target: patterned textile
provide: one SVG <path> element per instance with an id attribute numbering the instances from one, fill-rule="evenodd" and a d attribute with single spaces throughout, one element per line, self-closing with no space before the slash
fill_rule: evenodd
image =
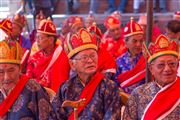
<path id="1" fill-rule="evenodd" d="M 141 53 L 135 57 L 133 59 L 131 56 L 128 50 L 127 52 L 126 52 L 119 57 L 118 57 L 116 61 L 117 65 L 117 72 L 116 76 L 115 81 L 119 84 L 117 80 L 118 75 L 125 72 L 130 70 L 135 67 L 138 62 L 138 61 L 140 58 L 142 54 L 143 53 Z M 145 83 L 145 80 L 141 80 L 141 81 L 134 84 L 128 87 L 124 88 L 124 91 L 130 94 L 134 88 L 135 88 L 140 85 Z"/>
<path id="2" fill-rule="evenodd" d="M 45 91 L 45 89 L 41 87 L 38 83 L 31 79 L 26 83 L 26 84 L 21 93 L 18 97 L 14 104 L 12 105 L 10 109 L 3 118 L 3 120 L 41 120 L 47 120 L 49 119 L 56 120 L 56 117 L 54 112 L 53 111 L 52 106 L 49 101 L 50 101 L 48 95 Z M 6 96 L 5 97 L 1 90 L 0 93 L 0 103 L 2 103 L 2 102 Z"/>
<path id="3" fill-rule="evenodd" d="M 93 120 L 91 119 L 100 120 L 104 119 L 107 120 L 120 120 L 121 118 L 121 101 L 119 93 L 119 90 L 115 83 L 112 81 L 107 79 L 103 79 L 98 86 L 90 102 L 89 103 L 80 114 L 78 117 L 79 120 Z M 53 107 L 56 112 L 57 116 L 59 120 L 67 120 L 67 119 L 69 115 L 72 111 L 73 109 L 69 107 L 62 108 L 61 106 L 64 100 L 79 100 L 79 97 L 81 93 L 84 88 L 77 76 L 75 76 L 64 83 L 60 88 L 57 95 L 56 96 L 52 103 L 53 105 Z"/>
<path id="4" fill-rule="evenodd" d="M 152 83 L 145 84 L 139 87 L 132 92 L 125 109 L 123 117 L 123 120 L 140 120 L 146 107 L 154 97 L 156 94 L 160 89 L 156 83 L 154 82 L 150 82 Z M 178 105 L 170 114 L 163 119 L 164 120 L 179 120 L 180 118 L 180 105 Z M 167 99 L 169 98 L 165 98 L 163 99 Z"/>

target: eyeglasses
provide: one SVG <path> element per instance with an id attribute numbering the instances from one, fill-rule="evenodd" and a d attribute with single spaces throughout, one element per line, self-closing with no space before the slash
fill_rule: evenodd
<path id="1" fill-rule="evenodd" d="M 49 37 L 50 36 L 36 36 L 35 39 L 39 40 L 43 40 Z"/>
<path id="2" fill-rule="evenodd" d="M 97 53 L 94 53 L 90 55 L 86 55 L 72 59 L 74 60 L 78 60 L 82 62 L 86 62 L 90 59 L 89 58 L 94 61 L 97 57 Z"/>
<path id="3" fill-rule="evenodd" d="M 178 64 L 178 62 L 168 62 L 166 63 L 160 63 L 156 64 L 156 66 L 158 69 L 164 69 L 167 64 L 170 68 L 176 68 Z M 151 64 L 154 65 L 155 65 L 155 64 Z"/>

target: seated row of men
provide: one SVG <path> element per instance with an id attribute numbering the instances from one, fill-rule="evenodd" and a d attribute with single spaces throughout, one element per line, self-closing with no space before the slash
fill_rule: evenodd
<path id="1" fill-rule="evenodd" d="M 126 105 L 125 111 L 123 115 L 123 119 L 169 119 L 179 119 L 180 103 L 180 97 L 178 85 L 180 81 L 177 75 L 177 70 L 179 65 L 176 41 L 171 40 L 162 34 L 158 35 L 147 48 L 144 42 L 144 34 L 141 26 L 131 19 L 124 29 L 125 44 L 128 49 L 125 50 L 120 57 L 117 57 L 117 62 L 119 67 L 117 72 L 115 75 L 114 68 L 115 70 L 113 59 L 111 55 L 107 54 L 103 47 L 99 45 L 100 31 L 95 25 L 88 29 L 81 28 L 75 32 L 67 35 L 64 45 L 57 44 L 57 36 L 55 26 L 51 20 L 42 20 L 37 30 L 36 40 L 39 50 L 28 59 L 27 70 L 26 75 L 21 74 L 22 64 L 24 67 L 24 59 L 26 56 L 17 41 L 13 41 L 9 37 L 0 42 L 0 97 L 1 102 L 0 107 L 0 118 L 3 119 L 54 119 L 104 119 L 108 120 L 113 119 L 121 119 L 121 108 L 123 104 L 122 97 L 122 91 L 119 87 L 119 82 L 121 88 L 123 88 L 126 93 L 132 93 Z M 145 73 L 145 66 L 146 60 L 149 65 L 149 69 L 155 79 L 149 83 L 144 84 Z M 116 19 L 109 17 L 107 24 L 109 28 L 115 25 Z M 48 87 L 56 92 L 56 96 L 50 100 Z M 12 33 L 11 29 L 7 32 L 8 29 L 0 28 L 10 35 Z M 135 89 L 135 88 L 143 83 L 143 85 Z M 72 73 L 69 75 L 70 68 Z M 135 64 L 127 64 L 131 62 Z"/>

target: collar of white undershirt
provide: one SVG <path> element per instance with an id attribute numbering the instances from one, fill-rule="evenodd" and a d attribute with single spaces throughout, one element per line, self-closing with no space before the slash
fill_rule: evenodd
<path id="1" fill-rule="evenodd" d="M 4 100 L 7 96 L 7 95 L 4 89 L 2 88 L 0 88 L 0 92 L 3 94 Z"/>
<path id="2" fill-rule="evenodd" d="M 155 81 L 155 83 L 157 84 L 158 87 L 161 89 L 163 88 L 163 86 L 162 86 Z M 176 80 L 168 84 L 170 84 L 174 82 L 177 80 L 177 77 L 176 77 Z M 165 86 L 164 87 L 165 87 Z"/>

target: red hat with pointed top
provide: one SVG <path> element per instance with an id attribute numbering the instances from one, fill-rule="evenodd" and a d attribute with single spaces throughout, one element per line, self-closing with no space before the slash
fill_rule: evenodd
<path id="1" fill-rule="evenodd" d="M 93 25 L 87 28 L 87 29 L 90 33 L 94 33 L 99 37 L 101 38 L 102 37 L 102 33 L 100 29 L 95 25 Z"/>
<path id="2" fill-rule="evenodd" d="M 0 23 L 0 27 L 5 33 L 9 35 L 10 34 L 12 34 L 12 21 L 11 23 L 10 19 L 6 18 L 8 19 L 3 19 Z"/>
<path id="3" fill-rule="evenodd" d="M 175 41 L 171 41 L 170 39 L 165 36 L 161 34 L 162 35 L 159 35 L 156 39 L 154 43 L 152 41 L 149 45 L 149 47 L 146 46 L 144 42 L 143 45 L 143 52 L 144 56 L 148 59 L 148 63 L 150 63 L 155 59 L 160 56 L 165 55 L 173 55 L 178 57 L 177 46 L 176 42 Z"/>
<path id="4" fill-rule="evenodd" d="M 143 31 L 141 27 L 138 23 L 135 22 L 133 17 L 131 17 L 130 20 L 131 21 L 127 23 L 124 29 L 124 37 L 127 37 L 132 36 L 138 34 L 143 34 Z"/>
<path id="5" fill-rule="evenodd" d="M 65 43 L 64 48 L 69 58 L 73 57 L 76 54 L 81 51 L 88 49 L 93 49 L 97 50 L 98 49 L 96 41 L 96 37 L 92 35 L 91 34 L 91 33 L 86 30 L 87 29 L 81 28 L 78 33 L 73 34 L 71 35 L 69 34 L 67 35 Z"/>
<path id="6" fill-rule="evenodd" d="M 111 29 L 118 26 L 119 27 L 120 27 L 120 23 L 121 24 L 119 20 L 116 18 L 112 16 L 108 16 L 110 17 L 106 17 L 108 18 L 106 19 L 104 24 L 107 29 Z"/>
<path id="7" fill-rule="evenodd" d="M 37 30 L 37 32 L 42 33 L 49 35 L 53 35 L 56 36 L 57 35 L 56 28 L 54 24 L 51 20 L 50 18 L 46 19 L 41 20 L 41 21 Z"/>

